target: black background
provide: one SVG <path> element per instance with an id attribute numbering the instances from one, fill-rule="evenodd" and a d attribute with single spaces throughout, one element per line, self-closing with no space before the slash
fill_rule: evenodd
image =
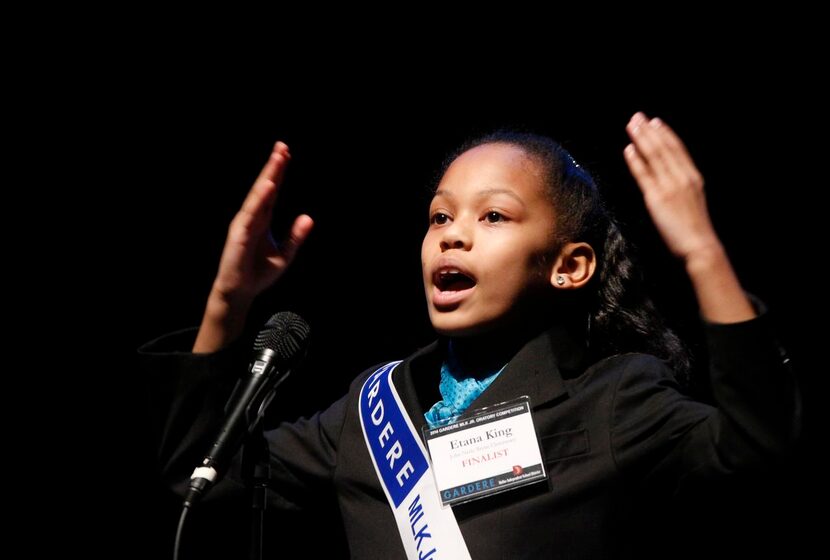
<path id="1" fill-rule="evenodd" d="M 277 64 L 263 80 L 262 69 L 245 68 L 232 59 L 195 60 L 182 51 L 140 67 L 127 85 L 130 95 L 113 110 L 114 125 L 101 151 L 120 163 L 111 170 L 112 188 L 123 189 L 124 218 L 114 227 L 131 245 L 117 255 L 132 291 L 117 301 L 118 313 L 129 315 L 130 339 L 118 341 L 127 356 L 141 343 L 172 330 L 197 324 L 217 265 L 228 224 L 277 138 L 289 143 L 293 157 L 273 227 L 278 234 L 298 211 L 313 215 L 317 227 L 288 274 L 258 301 L 250 322 L 255 327 L 276 311 L 293 310 L 307 319 L 313 329 L 312 355 L 280 396 L 278 417 L 291 418 L 311 413 L 340 396 L 356 373 L 380 361 L 401 358 L 431 340 L 420 277 L 419 244 L 426 227 L 428 193 L 444 155 L 467 137 L 499 126 L 518 125 L 555 137 L 598 178 L 629 236 L 639 246 L 643 270 L 670 322 L 695 345 L 699 344 L 695 304 L 681 268 L 665 251 L 643 208 L 641 197 L 623 162 L 624 124 L 637 109 L 664 119 L 679 132 L 705 177 L 711 213 L 745 288 L 767 302 L 797 368 L 805 393 L 805 438 L 789 465 L 741 483 L 702 491 L 669 513 L 666 537 L 693 556 L 721 546 L 736 553 L 783 552 L 797 556 L 813 531 L 804 509 L 813 492 L 815 419 L 818 381 L 815 329 L 805 325 L 818 297 L 811 264 L 817 257 L 808 209 L 814 186 L 813 153 L 803 134 L 813 113 L 805 106 L 813 91 L 784 68 L 690 59 L 658 73 L 571 69 L 565 60 L 556 60 L 555 70 L 532 78 L 510 63 L 451 79 L 423 68 L 413 72 L 353 66 L 347 61 L 305 69 L 303 75 L 281 75 Z M 153 476 L 142 478 L 128 517 L 121 520 L 116 545 L 150 558 L 166 555 L 172 547 L 178 503 Z M 244 508 L 235 503 L 201 511 L 186 528 L 189 550 L 217 558 L 245 546 Z M 133 379 L 121 392 L 111 463 L 122 457 L 121 445 L 128 442 L 130 460 L 152 473 L 153 456 L 140 379 Z M 269 547 L 289 539 L 313 548 L 322 542 L 322 521 L 271 517 Z M 784 93 L 770 83 L 783 77 L 791 81 Z M 697 388 L 706 399 L 704 381 Z"/>

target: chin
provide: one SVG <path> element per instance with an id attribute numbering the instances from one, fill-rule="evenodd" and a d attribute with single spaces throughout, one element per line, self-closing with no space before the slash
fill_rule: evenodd
<path id="1" fill-rule="evenodd" d="M 467 337 L 480 335 L 486 333 L 492 329 L 492 322 L 484 321 L 480 321 L 466 320 L 461 317 L 453 317 L 446 314 L 434 312 L 430 316 L 430 320 L 433 328 L 439 335 L 450 337 Z"/>

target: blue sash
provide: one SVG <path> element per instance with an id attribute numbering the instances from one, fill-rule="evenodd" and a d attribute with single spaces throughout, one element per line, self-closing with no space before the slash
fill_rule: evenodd
<path id="1" fill-rule="evenodd" d="M 469 560 L 470 556 L 451 508 L 442 506 L 426 450 L 408 415 L 392 382 L 392 372 L 401 361 L 383 365 L 369 377 L 360 391 L 359 410 L 363 434 L 379 480 L 395 517 L 402 542 L 409 560 Z"/>

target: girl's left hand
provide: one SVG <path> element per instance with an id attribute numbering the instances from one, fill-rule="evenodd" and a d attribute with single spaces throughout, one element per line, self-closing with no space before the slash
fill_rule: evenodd
<path id="1" fill-rule="evenodd" d="M 687 263 L 696 255 L 705 254 L 721 245 L 710 219 L 703 189 L 704 181 L 681 140 L 668 125 L 658 118 L 649 119 L 642 113 L 638 112 L 631 118 L 626 129 L 632 141 L 624 150 L 625 159 L 644 196 L 645 202 L 652 219 L 671 252 Z"/>

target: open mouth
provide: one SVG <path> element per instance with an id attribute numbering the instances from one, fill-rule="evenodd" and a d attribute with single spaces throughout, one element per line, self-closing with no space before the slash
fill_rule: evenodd
<path id="1" fill-rule="evenodd" d="M 442 292 L 456 292 L 469 289 L 475 286 L 476 282 L 472 277 L 457 269 L 443 269 L 436 271 L 433 278 L 435 286 Z"/>
<path id="2" fill-rule="evenodd" d="M 443 255 L 433 263 L 431 279 L 432 288 L 429 296 L 433 309 L 442 312 L 450 312 L 455 310 L 466 300 L 470 298 L 475 291 L 477 284 L 477 279 L 461 259 Z"/>

